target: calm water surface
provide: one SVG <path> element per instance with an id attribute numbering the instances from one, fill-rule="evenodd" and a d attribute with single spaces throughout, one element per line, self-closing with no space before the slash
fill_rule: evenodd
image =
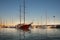
<path id="1" fill-rule="evenodd" d="M 29 30 L 31 31 L 25 32 L 25 35 L 24 32 L 19 29 L 11 28 L 1 28 L 0 31 L 0 40 L 60 40 L 60 29 L 42 29 L 36 28 Z M 25 37 L 24 38 L 24 36 L 25 36 Z"/>

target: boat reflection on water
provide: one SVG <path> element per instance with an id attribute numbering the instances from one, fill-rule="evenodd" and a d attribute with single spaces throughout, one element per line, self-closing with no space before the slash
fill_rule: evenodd
<path id="1" fill-rule="evenodd" d="M 29 29 L 17 29 L 24 32 L 31 32 L 31 30 Z"/>

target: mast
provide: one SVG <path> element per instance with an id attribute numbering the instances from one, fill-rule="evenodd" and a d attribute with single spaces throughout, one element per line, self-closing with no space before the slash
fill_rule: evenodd
<path id="1" fill-rule="evenodd" d="M 47 25 L 47 9 L 46 11 L 46 27 Z"/>
<path id="2" fill-rule="evenodd" d="M 0 16 L 0 25 L 2 25 L 2 18 Z"/>
<path id="3" fill-rule="evenodd" d="M 25 0 L 23 0 L 23 8 L 24 20 L 24 25 L 25 23 Z M 25 40 L 25 30 L 23 36 L 24 36 L 24 40 Z"/>
<path id="4" fill-rule="evenodd" d="M 12 17 L 12 27 L 13 25 L 13 15 Z"/>
<path id="5" fill-rule="evenodd" d="M 55 16 L 53 16 L 54 20 L 54 26 L 55 24 Z"/>
<path id="6" fill-rule="evenodd" d="M 41 27 L 42 25 L 42 15 L 41 17 Z"/>
<path id="7" fill-rule="evenodd" d="M 56 27 L 55 20 L 55 16 L 53 16 L 54 20 L 54 27 Z"/>
<path id="8" fill-rule="evenodd" d="M 24 12 L 24 25 L 25 23 L 25 0 L 23 0 L 23 2 L 24 6 L 23 4 L 24 9 L 23 14 Z"/>
<path id="9" fill-rule="evenodd" d="M 47 26 L 48 28 L 47 23 L 47 9 L 46 12 L 46 39 L 47 37 Z"/>
<path id="10" fill-rule="evenodd" d="M 1 24 L 3 27 L 3 19 L 1 17 Z"/>
<path id="11" fill-rule="evenodd" d="M 20 5 L 20 25 L 21 23 L 21 3 Z"/>

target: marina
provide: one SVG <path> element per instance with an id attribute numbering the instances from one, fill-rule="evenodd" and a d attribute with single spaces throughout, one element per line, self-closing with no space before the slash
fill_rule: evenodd
<path id="1" fill-rule="evenodd" d="M 0 40 L 60 40 L 60 1 L 58 0 L 0 0 Z"/>

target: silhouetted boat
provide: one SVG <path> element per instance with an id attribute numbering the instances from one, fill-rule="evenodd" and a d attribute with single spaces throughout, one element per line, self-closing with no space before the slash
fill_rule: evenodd
<path id="1" fill-rule="evenodd" d="M 51 27 L 49 28 L 60 28 L 60 25 L 55 25 Z"/>
<path id="2" fill-rule="evenodd" d="M 29 30 L 29 26 L 30 28 L 32 23 L 28 24 L 25 24 L 25 7 L 26 9 L 25 4 L 25 0 L 23 0 L 23 13 L 24 17 L 23 15 L 24 24 L 21 24 L 21 16 L 22 18 L 21 13 L 22 13 L 21 8 L 21 3 L 20 6 L 20 24 L 17 25 L 17 28 L 25 31 L 25 30 Z"/>
<path id="3" fill-rule="evenodd" d="M 60 28 L 60 25 L 56 25 L 56 28 Z"/>
<path id="4" fill-rule="evenodd" d="M 32 23 L 28 24 L 19 24 L 15 27 L 24 31 L 25 31 L 29 30 L 29 26 L 30 28 Z"/>

